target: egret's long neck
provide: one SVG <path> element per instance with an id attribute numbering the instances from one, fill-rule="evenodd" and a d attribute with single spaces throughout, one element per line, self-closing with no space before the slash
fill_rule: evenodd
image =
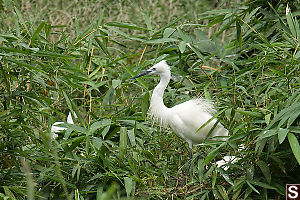
<path id="1" fill-rule="evenodd" d="M 160 76 L 160 81 L 158 85 L 154 88 L 153 93 L 151 99 L 150 106 L 151 112 L 155 112 L 156 114 L 156 115 L 160 112 L 164 112 L 165 108 L 166 109 L 168 108 L 164 105 L 163 98 L 164 92 L 170 80 L 171 75 L 170 72 L 171 71 L 169 71 L 162 73 Z"/>

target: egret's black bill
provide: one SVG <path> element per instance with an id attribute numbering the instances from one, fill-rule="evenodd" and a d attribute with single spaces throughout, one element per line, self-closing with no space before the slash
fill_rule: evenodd
<path id="1" fill-rule="evenodd" d="M 137 78 L 141 77 L 150 73 L 150 71 L 145 71 L 131 78 L 130 80 L 133 80 Z"/>

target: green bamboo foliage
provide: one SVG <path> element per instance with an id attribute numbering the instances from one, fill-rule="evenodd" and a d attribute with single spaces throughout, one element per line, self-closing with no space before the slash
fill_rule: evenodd
<path id="1" fill-rule="evenodd" d="M 104 10 L 94 19 L 87 23 L 78 15 L 72 21 L 70 26 L 53 24 L 47 20 L 39 21 L 26 15 L 17 3 L 15 7 L 8 1 L 2 1 L 0 9 L 7 11 L 0 14 L 5 21 L 0 21 L 0 138 L 0 198 L 9 199 L 173 199 L 278 199 L 285 194 L 285 184 L 299 180 L 300 151 L 299 138 L 300 92 L 299 85 L 299 39 L 300 35 L 297 9 L 299 5 L 295 0 L 287 5 L 283 2 L 269 4 L 264 1 L 256 1 L 257 6 L 253 7 L 251 0 L 233 9 L 229 4 L 216 5 L 217 9 L 203 10 L 202 1 L 180 4 L 173 0 L 175 7 L 164 1 L 122 3 L 120 9 Z M 147 113 L 152 90 L 158 82 L 157 78 L 144 78 L 133 82 L 128 79 L 162 59 L 166 60 L 171 66 L 173 77 L 164 97 L 166 106 L 172 106 L 197 96 L 214 100 L 219 112 L 215 115 L 230 132 L 230 138 L 225 145 L 209 140 L 199 147 L 195 147 L 189 182 L 186 188 L 176 188 L 184 168 L 182 161 L 188 157 L 184 142 L 170 131 L 152 122 Z M 77 114 L 77 118 L 73 117 L 74 124 L 60 123 L 67 129 L 59 133 L 57 139 L 51 138 L 51 128 L 54 122 L 65 122 L 69 112 Z M 131 20 L 112 18 L 113 13 L 146 6 L 157 10 L 135 11 Z M 221 167 L 216 164 L 226 155 L 238 158 Z M 168 18 L 170 9 L 173 8 L 172 17 Z M 96 4 L 90 8 L 98 8 Z"/>

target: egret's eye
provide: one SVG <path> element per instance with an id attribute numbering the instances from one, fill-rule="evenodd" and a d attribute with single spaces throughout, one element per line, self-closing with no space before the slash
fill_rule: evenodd
<path id="1" fill-rule="evenodd" d="M 156 68 L 152 68 L 152 71 L 156 71 Z"/>

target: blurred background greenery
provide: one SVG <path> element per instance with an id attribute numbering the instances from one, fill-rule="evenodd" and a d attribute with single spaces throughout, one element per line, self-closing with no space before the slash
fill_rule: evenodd
<path id="1" fill-rule="evenodd" d="M 159 1 L 24 1 L 1 0 L 0 5 L 0 180 L 0 198 L 5 199 L 203 199 L 284 199 L 286 183 L 299 183 L 300 177 L 299 117 L 300 113 L 299 74 L 299 45 L 300 31 L 298 22 L 300 1 L 265 1 L 261 0 L 245 1 L 222 0 L 218 1 L 167 0 Z M 219 119 L 230 132 L 230 137 L 225 146 L 209 142 L 195 148 L 189 182 L 185 188 L 178 188 L 188 154 L 186 143 L 168 129 L 163 129 L 149 119 L 147 113 L 151 91 L 157 83 L 157 78 L 145 78 L 135 82 L 129 81 L 131 77 L 164 58 L 170 64 L 173 76 L 165 95 L 165 105 L 172 106 L 198 96 L 213 100 L 220 111 Z M 58 134 L 58 139 L 51 138 L 51 128 L 54 122 L 61 121 L 65 122 L 69 111 L 78 115 L 74 125 L 65 123 L 66 130 Z M 226 164 L 229 168 L 220 167 L 215 163 L 226 155 L 238 156 L 238 160 Z"/>

